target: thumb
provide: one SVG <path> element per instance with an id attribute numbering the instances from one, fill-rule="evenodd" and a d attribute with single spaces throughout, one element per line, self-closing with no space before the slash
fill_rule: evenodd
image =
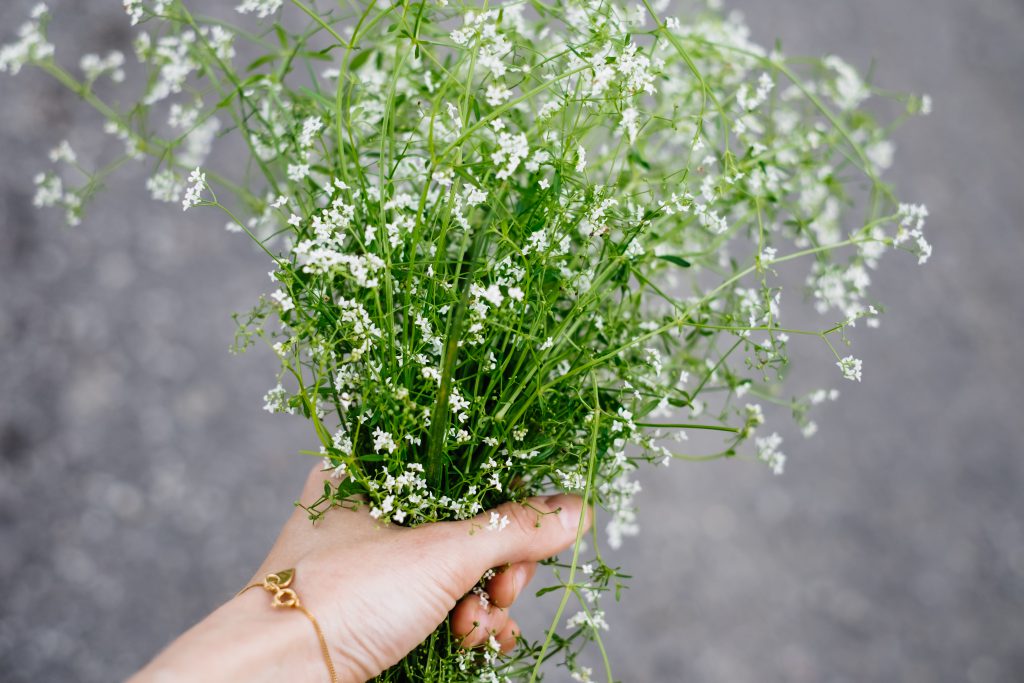
<path id="1" fill-rule="evenodd" d="M 557 554 L 572 544 L 578 536 L 587 530 L 592 522 L 592 511 L 584 506 L 582 498 L 574 495 L 559 494 L 550 496 L 528 498 L 520 502 L 508 502 L 468 520 L 448 524 L 452 552 L 466 563 L 476 565 L 481 573 L 492 567 L 519 562 L 543 560 Z"/>

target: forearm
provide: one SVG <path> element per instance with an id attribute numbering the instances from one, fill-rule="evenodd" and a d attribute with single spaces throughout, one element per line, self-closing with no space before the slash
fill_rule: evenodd
<path id="1" fill-rule="evenodd" d="M 306 617 L 296 609 L 272 609 L 269 598 L 263 591 L 254 589 L 229 601 L 172 643 L 149 664 L 130 679 L 130 683 L 167 683 L 179 681 L 200 682 L 244 681 L 254 683 L 288 681 L 318 683 L 328 680 L 326 665 L 318 648 L 315 631 Z M 350 683 L 351 679 L 339 668 L 338 674 L 340 683 Z"/>

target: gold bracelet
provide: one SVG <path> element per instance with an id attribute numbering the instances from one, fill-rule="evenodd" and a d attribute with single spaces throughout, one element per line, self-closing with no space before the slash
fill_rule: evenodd
<path id="1" fill-rule="evenodd" d="M 289 587 L 293 582 L 295 575 L 295 569 L 288 569 L 268 574 L 262 583 L 255 583 L 244 588 L 235 595 L 240 595 L 253 588 L 261 587 L 269 592 L 273 593 L 271 605 L 275 608 L 293 608 L 302 612 L 309 620 L 314 627 L 329 674 L 331 683 L 338 683 L 337 677 L 327 642 L 315 617 L 303 606 L 294 590 Z"/>

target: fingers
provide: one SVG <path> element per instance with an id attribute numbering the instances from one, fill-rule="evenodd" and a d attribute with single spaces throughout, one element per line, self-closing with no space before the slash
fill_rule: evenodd
<path id="1" fill-rule="evenodd" d="M 503 629 L 496 635 L 496 639 L 500 646 L 502 652 L 507 653 L 511 652 L 515 647 L 521 631 L 515 620 L 510 618 Z"/>
<path id="2" fill-rule="evenodd" d="M 557 554 L 573 543 L 579 533 L 588 529 L 593 517 L 589 508 L 584 510 L 582 498 L 572 495 L 559 494 L 553 496 L 529 498 L 519 503 L 505 503 L 470 520 L 443 524 L 448 550 L 472 568 L 477 577 L 489 568 L 510 564 L 539 561 Z"/>
<path id="3" fill-rule="evenodd" d="M 494 637 L 501 649 L 506 652 L 514 648 L 519 632 L 518 625 L 508 617 L 506 608 L 512 604 L 535 573 L 537 561 L 554 555 L 571 545 L 577 537 L 589 527 L 593 516 L 580 497 L 569 495 L 529 498 L 521 503 L 507 503 L 472 520 L 430 526 L 445 538 L 446 554 L 459 559 L 464 571 L 468 566 L 472 576 L 478 576 L 491 567 L 507 565 L 507 569 L 494 576 L 487 584 L 490 603 L 486 606 L 476 594 L 463 598 L 452 612 L 451 629 L 455 635 L 463 638 L 462 645 L 468 648 L 481 646 Z"/>
<path id="4" fill-rule="evenodd" d="M 450 623 L 453 634 L 462 639 L 461 644 L 464 648 L 473 648 L 487 643 L 490 637 L 500 634 L 506 627 L 509 621 L 507 610 L 491 605 L 485 607 L 483 602 L 478 595 L 472 594 L 462 599 L 453 610 Z"/>
<path id="5" fill-rule="evenodd" d="M 488 645 L 493 636 L 502 652 L 508 653 L 513 650 L 521 633 L 520 629 L 516 621 L 508 616 L 508 612 L 493 605 L 489 608 L 484 608 L 477 595 L 471 595 L 460 601 L 452 614 L 451 627 L 452 633 L 461 639 L 461 647 L 472 648 Z"/>
<path id="6" fill-rule="evenodd" d="M 520 632 L 517 623 L 508 617 L 507 609 L 511 606 L 536 572 L 537 566 L 535 562 L 524 562 L 511 565 L 495 575 L 486 585 L 488 599 L 486 603 L 476 593 L 463 598 L 452 612 L 451 629 L 456 636 L 463 638 L 462 645 L 468 648 L 476 647 L 487 643 L 493 635 L 506 653 L 512 649 Z"/>
<path id="7" fill-rule="evenodd" d="M 537 564 L 531 561 L 512 564 L 495 575 L 487 584 L 487 591 L 493 604 L 502 608 L 509 608 L 518 597 L 521 592 L 533 577 L 537 568 Z"/>

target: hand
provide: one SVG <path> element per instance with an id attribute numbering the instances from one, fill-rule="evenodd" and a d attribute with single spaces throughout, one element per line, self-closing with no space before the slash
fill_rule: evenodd
<path id="1" fill-rule="evenodd" d="M 501 531 L 487 530 L 489 511 L 471 520 L 424 525 L 413 529 L 378 523 L 364 510 L 332 509 L 315 525 L 300 508 L 289 518 L 272 550 L 249 583 L 261 583 L 266 574 L 293 567 L 296 571 L 293 589 L 323 629 L 340 682 L 363 682 L 394 664 L 429 636 L 451 611 L 451 628 L 467 648 L 481 645 L 494 636 L 506 652 L 514 647 L 519 631 L 507 610 L 535 573 L 537 561 L 557 554 L 575 541 L 581 521 L 582 501 L 578 496 L 558 495 L 498 506 L 496 513 L 507 516 L 510 524 Z M 173 643 L 132 680 L 140 683 L 151 681 L 327 681 L 327 670 L 311 623 L 297 609 L 272 609 L 268 592 L 254 588 L 228 602 Z M 316 468 L 309 477 L 300 499 L 308 504 L 321 496 L 325 475 Z M 498 572 L 486 585 L 491 607 L 485 608 L 477 595 L 468 593 L 491 567 Z M 591 520 L 589 510 L 583 522 L 585 530 Z"/>

